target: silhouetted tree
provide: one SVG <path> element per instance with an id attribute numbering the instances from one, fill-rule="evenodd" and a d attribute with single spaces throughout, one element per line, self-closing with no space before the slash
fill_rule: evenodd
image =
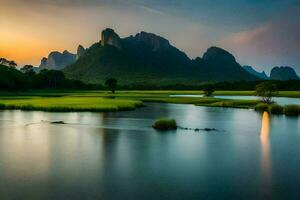
<path id="1" fill-rule="evenodd" d="M 24 65 L 20 70 L 24 73 L 30 75 L 31 76 L 35 74 L 34 69 L 35 68 L 31 65 Z"/>
<path id="2" fill-rule="evenodd" d="M 8 65 L 10 61 L 9 61 L 5 58 L 0 58 L 0 64 L 3 65 L 7 66 Z"/>
<path id="3" fill-rule="evenodd" d="M 105 85 L 109 87 L 109 89 L 113 92 L 111 93 L 115 93 L 115 92 L 117 85 L 117 80 L 113 78 L 109 78 L 111 79 L 106 80 Z"/>
<path id="4" fill-rule="evenodd" d="M 256 86 L 256 90 L 255 92 L 256 96 L 259 96 L 263 102 L 270 104 L 273 103 L 273 97 L 278 93 L 277 88 L 275 84 L 271 82 L 262 82 Z"/>
<path id="5" fill-rule="evenodd" d="M 203 91 L 205 96 L 207 97 L 211 97 L 213 94 L 215 90 L 214 89 L 212 85 L 209 85 L 205 87 L 204 86 Z"/>
<path id="6" fill-rule="evenodd" d="M 15 67 L 13 68 L 17 67 L 17 63 L 16 65 L 15 61 L 11 60 L 13 61 L 9 61 L 8 65 L 10 66 L 8 67 Z"/>

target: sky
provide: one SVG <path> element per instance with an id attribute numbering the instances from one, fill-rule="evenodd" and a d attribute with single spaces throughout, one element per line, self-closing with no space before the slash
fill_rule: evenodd
<path id="1" fill-rule="evenodd" d="M 67 50 L 75 52 L 79 44 L 88 47 L 100 40 L 101 31 L 108 27 L 112 28 L 122 37 L 133 35 L 141 31 L 151 32 L 166 38 L 175 46 L 186 53 L 190 58 L 201 57 L 209 46 L 220 46 L 233 54 L 241 65 L 250 65 L 259 70 L 265 70 L 268 74 L 273 66 L 292 66 L 300 75 L 300 0 L 294 0 L 157 0 L 0 0 L 0 56 L 16 61 L 19 65 L 30 64 L 39 65 L 41 58 L 46 56 L 52 51 L 56 50 L 60 51 Z"/>

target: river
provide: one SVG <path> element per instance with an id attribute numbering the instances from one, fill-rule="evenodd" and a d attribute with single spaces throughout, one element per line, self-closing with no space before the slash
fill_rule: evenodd
<path id="1" fill-rule="evenodd" d="M 199 107 L 190 105 L 149 103 L 146 107 L 131 111 L 108 113 L 57 113 L 13 111 L 0 111 L 0 199 L 8 200 L 13 199 L 107 199 L 111 200 L 120 199 L 153 199 L 157 200 L 164 199 L 180 200 L 185 199 L 300 199 L 299 187 L 300 183 L 300 119 L 295 117 L 277 116 L 270 116 L 266 113 L 262 114 L 246 109 Z M 206 131 L 181 130 L 166 132 L 157 132 L 151 128 L 152 121 L 161 117 L 170 117 L 175 118 L 180 126 L 192 128 L 215 128 L 219 131 L 204 132 Z M 52 121 L 63 121 L 68 124 L 51 124 Z"/>

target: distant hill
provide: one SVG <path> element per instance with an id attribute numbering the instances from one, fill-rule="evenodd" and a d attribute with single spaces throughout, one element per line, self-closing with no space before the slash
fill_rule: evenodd
<path id="1" fill-rule="evenodd" d="M 296 74 L 295 70 L 291 67 L 285 66 L 281 66 L 283 67 L 275 67 L 271 70 L 270 79 L 275 80 L 283 80 L 281 81 L 290 80 L 300 80 L 299 76 Z"/>
<path id="2" fill-rule="evenodd" d="M 83 54 L 85 50 L 83 46 L 79 45 L 78 47 L 77 54 L 73 54 L 69 52 L 66 49 L 65 51 L 61 53 L 57 51 L 54 51 L 49 54 L 47 58 L 42 58 L 41 63 L 39 67 L 39 69 L 49 69 L 60 70 L 71 64 L 72 64 Z"/>
<path id="3" fill-rule="evenodd" d="M 108 78 L 114 77 L 122 84 L 183 84 L 198 83 L 202 81 L 225 81 L 248 80 L 255 80 L 260 79 L 249 73 L 237 63 L 233 55 L 223 49 L 216 47 L 209 48 L 202 58 L 198 58 L 191 60 L 186 54 L 170 44 L 170 42 L 164 38 L 151 33 L 142 32 L 135 35 L 122 39 L 111 29 L 102 30 L 101 41 L 96 43 L 84 51 L 78 59 L 72 64 L 66 67 L 63 71 L 70 77 L 93 83 L 102 83 Z"/>
<path id="4" fill-rule="evenodd" d="M 193 65 L 196 66 L 196 71 L 194 72 L 201 80 L 210 81 L 232 81 L 249 80 L 247 81 L 254 80 L 258 80 L 259 78 L 249 73 L 244 69 L 242 67 L 236 60 L 234 56 L 225 50 L 221 48 L 217 47 L 209 47 L 204 54 L 202 58 L 197 58 L 193 61 Z"/>
<path id="5" fill-rule="evenodd" d="M 255 70 L 252 66 L 248 66 L 246 65 L 242 67 L 248 72 L 258 77 L 259 78 L 264 79 L 262 80 L 266 80 L 270 78 L 266 75 L 265 71 L 259 72 Z"/>

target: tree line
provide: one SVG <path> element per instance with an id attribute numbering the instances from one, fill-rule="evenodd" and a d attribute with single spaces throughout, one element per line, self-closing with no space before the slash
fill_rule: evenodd
<path id="1" fill-rule="evenodd" d="M 97 90 L 108 89 L 114 92 L 116 89 L 121 90 L 161 90 L 165 89 L 172 90 L 204 90 L 208 92 L 208 97 L 215 90 L 256 90 L 256 86 L 264 82 L 268 82 L 276 85 L 277 90 L 296 91 L 300 91 L 300 81 L 295 80 L 285 81 L 277 81 L 273 80 L 267 81 L 243 81 L 229 82 L 207 83 L 191 84 L 156 85 L 142 84 L 120 85 L 116 79 L 108 77 L 104 85 L 98 84 L 88 84 L 78 80 L 68 79 L 62 71 L 44 69 L 38 72 L 37 73 L 32 65 L 25 65 L 18 71 L 16 61 L 11 61 L 4 58 L 0 58 L 0 90 L 15 90 L 38 89 L 82 89 Z"/>
<path id="2" fill-rule="evenodd" d="M 77 80 L 73 80 L 66 78 L 64 73 L 60 71 L 56 70 L 48 70 L 46 69 L 42 70 L 37 74 L 32 66 L 25 66 L 19 70 L 14 67 L 15 66 L 0 65 L 0 90 L 4 90 L 13 91 L 17 90 L 40 89 L 91 89 L 94 87 L 90 85 Z"/>

